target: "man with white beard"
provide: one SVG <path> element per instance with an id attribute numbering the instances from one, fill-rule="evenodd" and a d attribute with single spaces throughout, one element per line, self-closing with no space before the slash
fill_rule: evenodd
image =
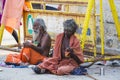
<path id="1" fill-rule="evenodd" d="M 35 19 L 35 20 L 33 24 L 33 39 L 32 43 L 28 41 L 24 42 L 23 44 L 23 48 L 20 53 L 21 54 L 9 54 L 6 59 L 6 61 L 5 59 L 6 64 L 11 64 L 20 65 L 26 63 L 33 64 L 37 64 L 41 62 L 47 57 L 48 57 L 50 48 L 51 46 L 51 39 L 49 35 L 46 30 L 46 26 L 44 20 L 40 18 L 39 18 Z"/>
<path id="2" fill-rule="evenodd" d="M 39 36 L 39 31 L 33 30 L 32 35 L 32 42 L 34 42 L 37 38 L 38 34 Z"/>

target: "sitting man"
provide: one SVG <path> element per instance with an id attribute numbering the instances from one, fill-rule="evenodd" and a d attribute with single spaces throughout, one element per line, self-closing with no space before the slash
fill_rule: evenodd
<path id="1" fill-rule="evenodd" d="M 51 39 L 49 35 L 46 31 L 46 26 L 43 20 L 43 19 L 38 18 L 36 19 L 35 20 L 33 24 L 33 30 L 34 36 L 33 34 L 34 41 L 31 42 L 27 41 L 24 43 L 23 44 L 23 48 L 20 53 L 21 54 L 9 54 L 6 59 L 6 61 L 5 59 L 6 64 L 13 64 L 20 65 L 20 64 L 22 65 L 23 63 L 36 64 L 37 64 L 43 61 L 43 59 L 47 57 L 49 55 L 49 51 L 51 46 Z"/>
<path id="2" fill-rule="evenodd" d="M 78 67 L 81 63 L 83 63 L 84 60 L 82 51 L 80 47 L 80 43 L 79 41 L 74 34 L 75 33 L 77 28 L 78 28 L 78 26 L 73 19 L 69 19 L 71 20 L 67 20 L 63 23 L 64 27 L 64 32 L 60 34 L 56 37 L 54 49 L 53 53 L 53 57 L 52 58 L 48 58 L 44 59 L 44 61 L 40 64 L 33 68 L 32 68 L 35 73 L 40 74 L 45 72 L 48 71 L 51 73 L 59 75 L 70 74 L 70 73 L 73 69 Z"/>

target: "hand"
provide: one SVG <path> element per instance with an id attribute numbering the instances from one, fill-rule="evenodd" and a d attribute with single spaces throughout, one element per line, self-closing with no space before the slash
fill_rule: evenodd
<path id="1" fill-rule="evenodd" d="M 65 53 L 65 57 L 70 57 L 70 56 L 72 53 L 73 49 L 69 47 L 67 49 L 66 47 Z"/>
<path id="2" fill-rule="evenodd" d="M 65 49 L 67 50 L 66 51 L 71 53 L 73 50 L 73 49 L 69 47 Z"/>
<path id="3" fill-rule="evenodd" d="M 32 43 L 27 41 L 23 43 L 23 47 L 31 47 Z"/>
<path id="4" fill-rule="evenodd" d="M 70 52 L 65 51 L 65 56 L 66 58 L 70 57 Z"/>

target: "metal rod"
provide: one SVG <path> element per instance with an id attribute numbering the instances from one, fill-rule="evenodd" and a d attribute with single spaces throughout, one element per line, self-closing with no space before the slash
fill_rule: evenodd
<path id="1" fill-rule="evenodd" d="M 103 3 L 102 2 L 104 1 L 100 0 L 100 30 L 101 42 L 101 54 L 104 55 L 104 32 L 103 19 Z"/>
<path id="2" fill-rule="evenodd" d="M 85 18 L 83 26 L 82 39 L 82 46 L 81 44 L 82 48 L 83 49 L 84 49 L 84 45 L 86 37 L 86 35 L 89 23 L 91 15 L 92 9 L 94 4 L 94 0 L 89 0 L 86 14 L 85 13 Z"/>
<path id="3" fill-rule="evenodd" d="M 4 31 L 4 25 L 1 25 L 0 30 L 0 46 L 2 42 L 2 39 Z"/>
<path id="4" fill-rule="evenodd" d="M 94 40 L 94 57 L 96 57 L 96 15 L 95 17 L 96 11 L 96 1 L 94 0 L 94 19 L 93 17 L 94 21 L 94 26 L 93 30 Z"/>
<path id="5" fill-rule="evenodd" d="M 20 49 L 15 49 L 2 46 L 0 46 L 0 49 L 12 51 L 16 52 L 20 52 Z"/>
<path id="6" fill-rule="evenodd" d="M 112 14 L 115 24 L 116 29 L 118 36 L 119 41 L 120 39 L 120 21 L 119 21 L 117 12 L 116 7 L 114 1 L 115 0 L 108 0 L 109 2 L 110 7 L 112 12 Z"/>

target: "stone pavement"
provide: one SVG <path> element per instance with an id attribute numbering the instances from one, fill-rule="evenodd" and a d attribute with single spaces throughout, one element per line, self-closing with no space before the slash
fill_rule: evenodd
<path id="1" fill-rule="evenodd" d="M 69 75 L 59 76 L 51 74 L 40 74 L 38 75 L 33 72 L 31 68 L 10 68 L 0 67 L 1 70 L 2 68 L 2 71 L 0 71 L 0 80 L 96 80 L 94 79 L 93 79 L 90 77 L 82 75 L 77 75 L 79 76 L 75 75 Z M 120 67 L 103 66 L 101 66 L 103 65 L 95 65 L 91 66 L 91 67 L 86 70 L 88 70 L 88 74 L 93 77 L 97 79 L 98 80 L 120 80 L 120 75 L 119 77 L 120 71 Z M 8 53 L 14 53 L 14 52 L 2 50 L 0 50 L 0 61 L 4 61 L 5 57 Z M 104 67 L 105 73 L 105 75 L 100 75 L 100 68 L 103 67 Z"/>

